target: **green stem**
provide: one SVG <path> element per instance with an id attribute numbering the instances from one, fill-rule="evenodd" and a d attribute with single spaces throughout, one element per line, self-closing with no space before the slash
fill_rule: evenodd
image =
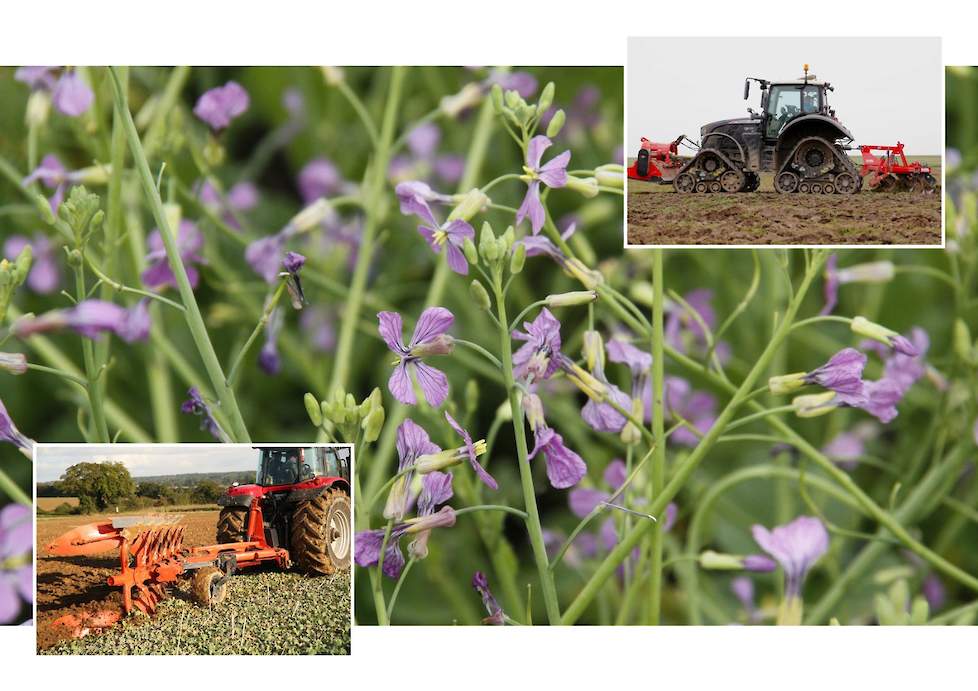
<path id="1" fill-rule="evenodd" d="M 498 511 L 508 513 L 518 517 L 525 521 L 528 517 L 527 513 L 516 508 L 504 505 L 487 504 L 464 507 L 454 511 L 457 516 L 479 511 Z"/>
<path id="2" fill-rule="evenodd" d="M 360 120 L 371 141 L 372 146 L 376 152 L 380 147 L 380 143 L 382 135 L 378 135 L 377 129 L 365 106 L 361 100 L 348 84 L 344 78 L 336 84 L 336 87 L 347 100 Z M 395 78 L 392 77 L 392 85 L 391 89 L 393 92 L 394 87 L 393 82 Z M 389 147 L 389 142 L 385 146 Z M 400 85 L 396 86 L 399 90 Z"/>
<path id="3" fill-rule="evenodd" d="M 763 373 L 785 338 L 806 293 L 826 257 L 821 252 L 816 260 L 808 269 L 797 292 L 789 304 L 784 317 L 779 324 L 772 338 L 711 428 L 681 465 L 677 469 L 669 481 L 648 507 L 648 513 L 658 515 L 683 487 L 690 476 L 721 435 L 737 410 L 752 390 L 755 382 Z M 627 558 L 631 551 L 657 523 L 642 522 L 632 529 L 606 558 L 564 614 L 564 624 L 573 624 L 581 616 L 608 579 L 613 575 L 618 565 Z"/>
<path id="4" fill-rule="evenodd" d="M 233 440 L 239 442 L 249 442 L 250 438 L 232 389 L 228 384 L 208 333 L 180 254 L 174 231 L 170 225 L 152 175 L 115 68 L 110 67 L 116 107 L 123 120 L 129 145 L 142 186 L 163 241 L 185 310 L 185 319 L 214 390 L 219 398 L 219 405 L 227 414 L 230 425 L 230 434 Z"/>
<path id="5" fill-rule="evenodd" d="M 395 587 L 387 604 L 386 615 L 388 622 L 390 621 L 396 602 L 404 580 L 416 561 L 416 557 L 412 556 L 408 560 L 397 581 Z"/>
<path id="6" fill-rule="evenodd" d="M 240 350 L 228 372 L 227 379 L 227 384 L 233 387 L 235 376 L 248 352 L 255 341 L 264 330 L 267 325 L 271 315 L 275 310 L 286 287 L 286 281 L 280 281 L 279 285 L 271 298 L 266 305 L 262 314 L 254 329 Z"/>
<path id="7" fill-rule="evenodd" d="M 329 387 L 330 392 L 345 387 L 350 375 L 355 332 L 364 295 L 378 229 L 381 222 L 386 176 L 391 153 L 391 147 L 405 75 L 405 67 L 393 67 L 380 136 L 372 136 L 376 143 L 373 162 L 369 173 L 364 196 L 365 200 L 366 221 L 345 307 Z M 360 103 L 344 81 L 338 86 L 353 104 Z"/>
<path id="8" fill-rule="evenodd" d="M 665 483 L 665 457 L 666 445 L 664 423 L 664 360 L 663 352 L 664 334 L 664 284 L 663 251 L 656 248 L 653 252 L 653 286 L 652 339 L 651 348 L 653 356 L 652 379 L 653 389 L 652 432 L 655 443 L 650 469 L 649 502 L 653 502 L 663 490 Z M 663 556 L 662 527 L 657 521 L 652 528 L 651 551 L 647 621 L 652 625 L 657 625 L 660 618 Z"/>
<path id="9" fill-rule="evenodd" d="M 99 380 L 100 369 L 96 364 L 94 344 L 91 339 L 82 337 L 83 360 L 94 432 L 100 442 L 107 443 L 111 441 L 105 416 Z M 86 298 L 86 290 L 83 265 L 75 266 L 75 277 L 77 300 L 80 302 Z"/>
<path id="10" fill-rule="evenodd" d="M 372 582 L 374 586 L 374 597 L 378 620 L 378 625 L 386 626 L 390 624 L 387 614 L 387 608 L 385 604 L 382 584 L 383 582 L 383 566 L 385 558 L 386 549 L 390 539 L 394 521 L 391 518 L 386 525 L 384 536 L 378 558 L 377 564 L 374 570 L 376 578 Z"/>
<path id="11" fill-rule="evenodd" d="M 70 373 L 54 368 L 32 363 L 28 363 L 27 366 L 28 369 L 47 373 L 55 375 L 77 384 L 83 388 L 87 387 L 87 381 Z"/>
<path id="12" fill-rule="evenodd" d="M 454 342 L 459 345 L 469 348 L 479 353 L 497 368 L 501 368 L 501 364 L 499 360 L 487 350 L 478 344 L 470 341 L 456 338 Z"/>
<path id="13" fill-rule="evenodd" d="M 512 364 L 512 346 L 510 332 L 500 327 L 500 353 L 505 384 L 512 413 L 512 419 L 517 449 L 517 453 L 524 503 L 527 516 L 526 523 L 535 563 L 539 576 L 548 618 L 551 625 L 559 624 L 561 619 L 556 592 L 549 566 L 536 500 L 531 467 L 528 458 L 528 451 L 520 393 L 515 381 Z M 498 320 L 500 324 L 508 324 L 505 302 L 500 276 L 497 271 L 493 285 L 495 296 Z"/>
<path id="14" fill-rule="evenodd" d="M 0 490 L 4 493 L 11 499 L 16 502 L 31 507 L 33 504 L 31 497 L 12 480 L 3 469 L 0 469 Z"/>

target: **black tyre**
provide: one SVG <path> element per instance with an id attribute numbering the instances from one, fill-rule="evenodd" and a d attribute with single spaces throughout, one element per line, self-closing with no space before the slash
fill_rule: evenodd
<path id="1" fill-rule="evenodd" d="M 242 542 L 246 541 L 247 535 L 247 525 L 248 509 L 236 506 L 222 507 L 217 525 L 216 534 L 217 543 L 221 544 L 235 542 Z"/>
<path id="2" fill-rule="evenodd" d="M 328 490 L 318 497 L 298 504 L 294 510 L 290 540 L 290 556 L 301 570 L 317 575 L 329 575 L 340 569 L 346 569 L 350 566 L 352 547 L 352 526 L 349 496 L 338 488 Z"/>

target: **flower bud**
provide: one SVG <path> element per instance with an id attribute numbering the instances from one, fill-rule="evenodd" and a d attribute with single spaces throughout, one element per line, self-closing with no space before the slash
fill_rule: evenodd
<path id="1" fill-rule="evenodd" d="M 617 164 L 605 164 L 595 169 L 595 176 L 599 185 L 609 187 L 620 189 L 624 189 L 624 171 L 622 166 Z"/>
<path id="2" fill-rule="evenodd" d="M 490 297 L 486 289 L 478 279 L 474 279 L 470 284 L 470 294 L 477 307 L 485 311 L 489 311 L 491 308 L 491 302 Z"/>
<path id="3" fill-rule="evenodd" d="M 447 355 L 452 353 L 454 349 L 454 339 L 451 335 L 442 333 L 431 339 L 417 345 L 410 350 L 410 355 L 416 357 L 425 357 L 435 355 Z"/>
<path id="4" fill-rule="evenodd" d="M 164 203 L 163 206 L 164 216 L 168 225 L 173 233 L 177 233 L 182 219 L 182 209 L 179 204 L 171 203 Z"/>
<path id="5" fill-rule="evenodd" d="M 508 399 L 505 399 L 496 410 L 495 417 L 502 422 L 507 422 L 512 420 L 512 408 Z"/>
<path id="6" fill-rule="evenodd" d="M 500 243 L 500 248 L 503 255 L 509 252 L 515 241 L 515 229 L 511 224 L 499 239 Z"/>
<path id="7" fill-rule="evenodd" d="M 342 67 L 330 66 L 321 66 L 320 69 L 326 84 L 330 86 L 337 86 L 345 80 L 345 72 Z"/>
<path id="8" fill-rule="evenodd" d="M 620 438 L 623 443 L 627 445 L 637 444 L 642 438 L 640 430 L 629 420 L 623 428 L 620 434 Z M 632 417 L 637 420 L 642 420 L 644 413 L 642 400 L 637 399 L 633 399 L 631 411 Z"/>
<path id="9" fill-rule="evenodd" d="M 310 420 L 314 427 L 320 427 L 323 422 L 322 410 L 320 404 L 312 393 L 306 393 L 304 396 L 304 404 Z"/>
<path id="10" fill-rule="evenodd" d="M 585 178 L 578 178 L 568 174 L 567 179 L 566 187 L 577 192 L 587 198 L 592 198 L 598 195 L 599 191 L 597 179 L 593 177 Z"/>
<path id="11" fill-rule="evenodd" d="M 209 133 L 205 144 L 202 151 L 205 162 L 212 168 L 218 168 L 223 164 L 226 156 L 226 151 L 223 145 L 215 137 L 213 133 Z"/>
<path id="12" fill-rule="evenodd" d="M 962 361 L 971 365 L 975 365 L 977 360 L 974 346 L 973 346 L 970 332 L 968 324 L 959 318 L 955 322 L 953 332 L 953 340 L 954 352 Z"/>
<path id="13" fill-rule="evenodd" d="M 526 253 L 526 248 L 523 242 L 515 245 L 513 250 L 512 250 L 510 262 L 510 273 L 514 275 L 519 274 L 522 270 L 525 263 Z"/>
<path id="14" fill-rule="evenodd" d="M 25 122 L 28 127 L 38 127 L 42 126 L 47 122 L 50 111 L 51 103 L 51 98 L 48 92 L 40 89 L 32 92 L 28 99 L 25 114 Z"/>
<path id="15" fill-rule="evenodd" d="M 859 282 L 864 283 L 882 283 L 889 282 L 894 277 L 895 267 L 891 261 L 879 261 L 854 265 L 836 270 L 836 276 L 840 284 Z"/>
<path id="16" fill-rule="evenodd" d="M 325 220 L 331 217 L 334 213 L 331 205 L 325 198 L 320 198 L 303 209 L 290 220 L 289 225 L 295 229 L 299 233 L 306 232 L 318 226 Z"/>
<path id="17" fill-rule="evenodd" d="M 498 248 L 495 236 L 490 225 L 487 221 L 482 227 L 482 231 L 480 236 L 479 251 L 482 258 L 488 263 L 495 262 L 498 258 Z"/>
<path id="18" fill-rule="evenodd" d="M 896 332 L 883 326 L 868 320 L 861 316 L 857 316 L 851 322 L 851 330 L 855 333 L 883 343 L 906 355 L 914 357 L 920 353 L 907 339 Z"/>
<path id="19" fill-rule="evenodd" d="M 632 283 L 629 292 L 630 297 L 637 303 L 652 307 L 654 300 L 654 288 L 652 284 L 646 281 L 638 281 Z"/>
<path id="20" fill-rule="evenodd" d="M 548 125 L 546 132 L 547 137 L 553 139 L 561 132 L 566 120 L 566 115 L 563 109 L 560 109 L 555 112 Z"/>
<path id="21" fill-rule="evenodd" d="M 363 431 L 363 441 L 366 443 L 372 443 L 378 439 L 385 421 L 385 411 L 383 407 L 379 407 L 374 409 L 361 421 L 361 428 Z"/>
<path id="22" fill-rule="evenodd" d="M 22 284 L 26 279 L 29 273 L 32 262 L 32 256 L 33 250 L 30 244 L 25 245 L 14 261 L 11 268 L 12 284 L 14 288 Z"/>
<path id="23" fill-rule="evenodd" d="M 106 184 L 111 176 L 111 165 L 98 165 L 82 168 L 75 172 L 73 177 L 77 181 L 83 184 L 93 184 L 97 185 Z"/>
<path id="24" fill-rule="evenodd" d="M 769 377 L 768 386 L 771 393 L 777 395 L 789 393 L 802 387 L 806 384 L 805 379 L 808 373 L 802 372 L 783 375 Z"/>
<path id="25" fill-rule="evenodd" d="M 518 92 L 514 90 L 507 90 L 504 95 L 506 108 L 514 109 L 524 102 L 523 101 Z"/>
<path id="26" fill-rule="evenodd" d="M 501 114 L 504 108 L 503 97 L 503 91 L 501 87 L 498 83 L 492 85 L 490 92 L 490 96 L 493 108 L 497 114 Z"/>
<path id="27" fill-rule="evenodd" d="M 579 281 L 586 289 L 593 290 L 597 286 L 602 284 L 604 280 L 601 274 L 586 267 L 577 258 L 570 258 L 564 264 L 564 268 L 567 273 Z"/>
<path id="28" fill-rule="evenodd" d="M 474 188 L 462 196 L 460 202 L 452 211 L 448 217 L 448 221 L 457 220 L 470 221 L 475 215 L 483 211 L 490 202 L 490 198 L 478 188 Z"/>
<path id="29" fill-rule="evenodd" d="M 4 370 L 9 373 L 15 375 L 19 375 L 24 374 L 27 370 L 27 362 L 26 355 L 22 353 L 10 353 L 0 352 L 0 370 Z"/>
<path id="30" fill-rule="evenodd" d="M 805 418 L 823 415 L 831 412 L 838 406 L 834 401 L 836 394 L 833 390 L 822 393 L 799 396 L 793 399 L 791 404 L 797 416 Z"/>
<path id="31" fill-rule="evenodd" d="M 587 291 L 575 291 L 549 295 L 544 299 L 548 307 L 555 307 L 572 306 L 589 304 L 593 302 L 597 299 L 597 293 L 591 289 Z"/>
<path id="32" fill-rule="evenodd" d="M 593 371 L 597 368 L 603 371 L 605 364 L 605 356 L 604 343 L 600 333 L 594 330 L 586 330 L 583 335 L 583 354 L 589 370 Z"/>
<path id="33" fill-rule="evenodd" d="M 463 243 L 463 253 L 467 261 L 472 265 L 478 264 L 479 260 L 479 256 L 477 248 L 471 238 L 466 238 Z"/>
<path id="34" fill-rule="evenodd" d="M 455 118 L 462 112 L 479 104 L 483 96 L 481 87 L 475 83 L 469 83 L 462 88 L 458 93 L 450 96 L 443 97 L 439 104 L 439 109 L 447 116 L 451 118 Z"/>
<path id="35" fill-rule="evenodd" d="M 735 555 L 720 553 L 710 550 L 706 550 L 699 555 L 698 561 L 701 568 L 712 570 L 743 570 L 743 561 L 742 557 Z"/>
<path id="36" fill-rule="evenodd" d="M 547 83 L 541 92 L 536 109 L 536 115 L 543 115 L 550 107 L 552 105 L 555 93 L 555 85 L 552 81 Z"/>
<path id="37" fill-rule="evenodd" d="M 743 557 L 743 566 L 745 570 L 756 572 L 771 572 L 775 570 L 777 566 L 775 562 L 770 558 L 764 555 L 758 554 L 753 554 Z"/>

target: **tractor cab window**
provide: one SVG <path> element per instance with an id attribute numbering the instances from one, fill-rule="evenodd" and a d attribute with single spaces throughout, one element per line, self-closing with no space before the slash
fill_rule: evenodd
<path id="1" fill-rule="evenodd" d="M 300 473 L 300 449 L 291 448 L 289 449 L 269 449 L 263 450 L 260 484 L 264 486 L 291 484 L 298 482 Z"/>
<path id="2" fill-rule="evenodd" d="M 325 449 L 326 465 L 326 475 L 330 477 L 338 477 L 349 478 L 349 470 L 350 466 L 349 459 L 350 450 L 344 446 L 340 448 L 331 448 Z"/>
<path id="3" fill-rule="evenodd" d="M 821 111 L 821 99 L 820 86 L 810 84 L 805 86 L 785 85 L 778 85 L 772 86 L 768 97 L 766 110 L 768 117 L 766 132 L 767 137 L 776 138 L 781 130 L 790 120 L 799 115 L 817 113 Z"/>

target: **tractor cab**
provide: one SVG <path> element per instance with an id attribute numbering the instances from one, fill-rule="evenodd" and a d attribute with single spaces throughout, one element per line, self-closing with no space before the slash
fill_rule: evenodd
<path id="1" fill-rule="evenodd" d="M 275 487 L 295 485 L 320 478 L 333 477 L 349 478 L 350 473 L 349 452 L 348 448 L 331 448 L 315 447 L 311 448 L 291 447 L 264 447 L 259 449 L 260 453 L 256 482 L 263 487 Z"/>
<path id="2" fill-rule="evenodd" d="M 817 115 L 834 118 L 835 112 L 829 108 L 827 94 L 834 89 L 828 82 L 818 81 L 815 75 L 809 73 L 807 63 L 804 67 L 804 76 L 796 81 L 774 82 L 752 77 L 745 78 L 744 99 L 749 99 L 750 81 L 757 81 L 761 90 L 761 113 L 755 113 L 750 107 L 748 110 L 754 118 L 763 120 L 763 135 L 766 140 L 777 140 L 783 130 L 789 123 L 802 116 Z"/>

